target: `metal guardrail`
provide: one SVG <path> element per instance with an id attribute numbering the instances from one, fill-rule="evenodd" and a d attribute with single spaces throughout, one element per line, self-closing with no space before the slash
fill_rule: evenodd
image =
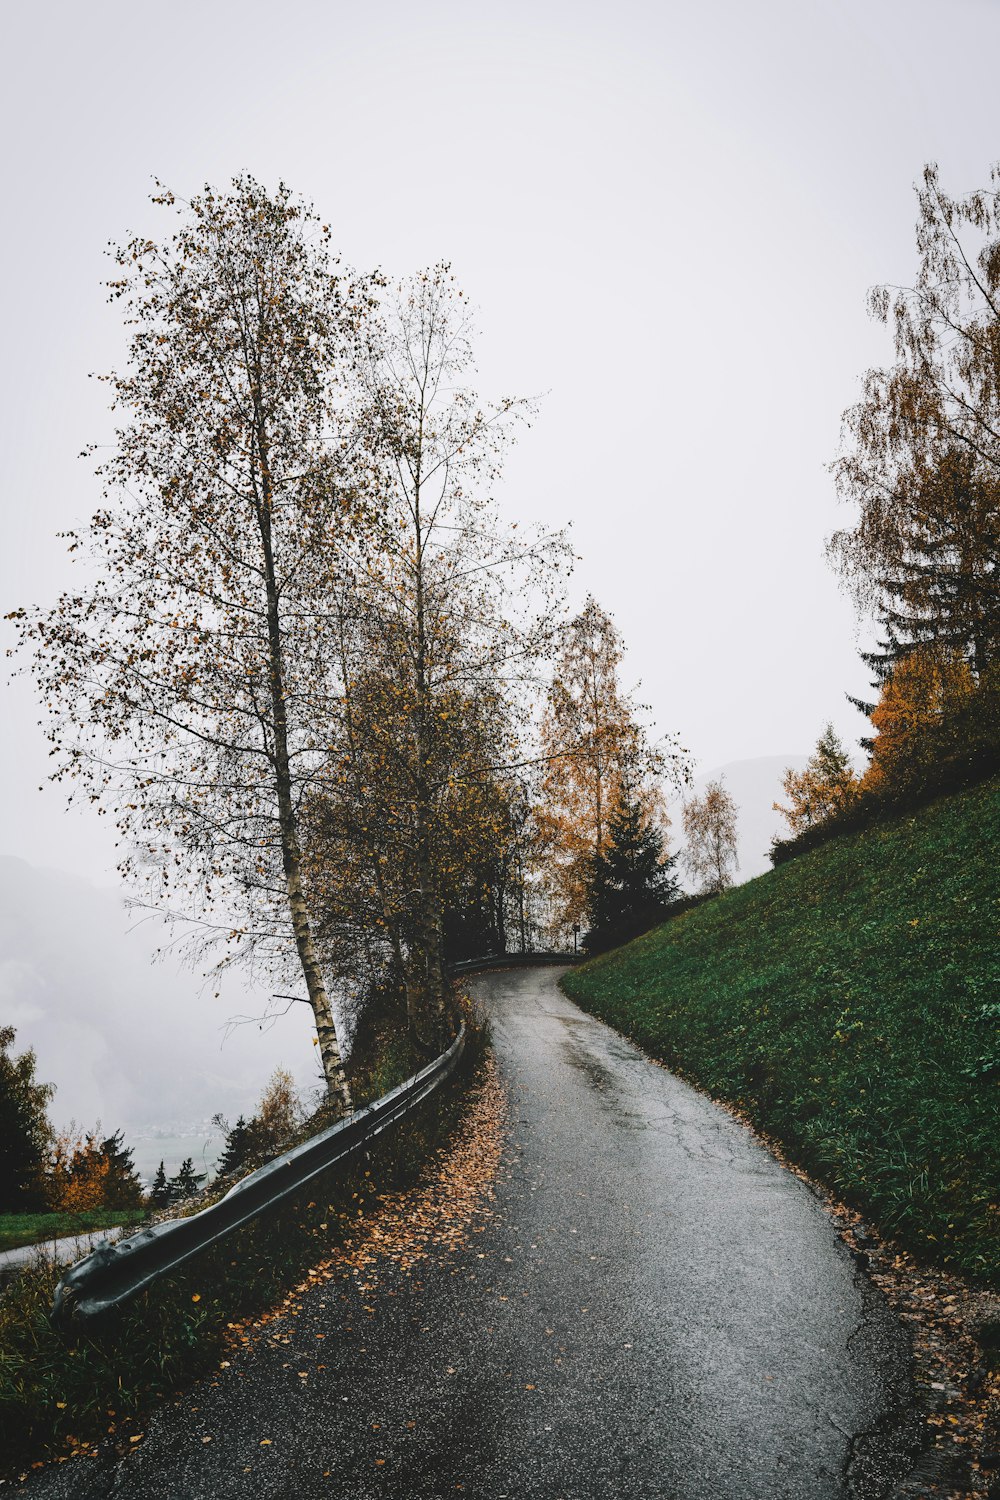
<path id="1" fill-rule="evenodd" d="M 521 952 L 502 952 L 456 963 L 449 966 L 449 974 L 455 977 L 488 970 L 511 967 L 530 967 L 548 965 L 571 965 L 584 959 L 583 953 L 564 952 L 555 950 L 528 950 Z"/>
<path id="2" fill-rule="evenodd" d="M 89 1320 L 123 1304 L 163 1275 L 169 1274 L 259 1215 L 277 1206 L 325 1170 L 364 1149 L 380 1133 L 419 1104 L 453 1072 L 465 1047 L 464 1024 L 448 1049 L 427 1066 L 386 1095 L 244 1177 L 221 1200 L 186 1218 L 164 1221 L 116 1243 L 105 1242 L 67 1271 L 56 1287 L 51 1316 L 56 1324 L 66 1323 L 71 1315 Z"/>
<path id="3" fill-rule="evenodd" d="M 51 1314 L 54 1323 L 66 1323 L 71 1316 L 89 1321 L 125 1303 L 159 1278 L 174 1271 L 262 1213 L 270 1211 L 325 1170 L 364 1149 L 371 1140 L 421 1102 L 453 1072 L 465 1046 L 464 1024 L 452 1045 L 434 1061 L 386 1095 L 243 1178 L 222 1199 L 189 1217 L 163 1221 L 117 1242 L 104 1241 L 67 1271 L 56 1287 Z M 453 964 L 447 972 L 455 977 L 496 968 L 573 963 L 582 955 L 536 950 L 518 953 L 499 953 Z"/>

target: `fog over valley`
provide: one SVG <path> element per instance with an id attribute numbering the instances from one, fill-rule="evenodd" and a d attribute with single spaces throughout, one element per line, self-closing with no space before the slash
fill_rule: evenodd
<path id="1" fill-rule="evenodd" d="M 276 1065 L 288 1068 L 304 1091 L 318 1082 L 308 1008 L 298 1005 L 264 1031 L 252 1023 L 226 1030 L 230 1016 L 263 1014 L 268 994 L 238 972 L 226 976 L 219 998 L 214 998 L 215 983 L 203 984 L 200 975 L 171 954 L 157 962 L 154 951 L 167 935 L 158 922 L 137 920 L 114 890 L 57 870 L 36 867 L 19 858 L 0 856 L 0 1022 L 16 1027 L 15 1052 L 31 1046 L 38 1055 L 37 1078 L 57 1086 L 49 1112 L 54 1124 L 92 1126 L 98 1118 L 109 1131 L 120 1128 L 128 1135 L 171 1126 L 184 1135 L 219 1111 L 231 1118 L 252 1108 Z"/>

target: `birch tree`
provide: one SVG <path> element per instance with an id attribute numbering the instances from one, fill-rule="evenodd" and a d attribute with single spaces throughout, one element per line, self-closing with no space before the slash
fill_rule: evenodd
<path id="1" fill-rule="evenodd" d="M 225 946 L 223 963 L 247 953 L 273 971 L 293 963 L 311 1008 L 329 1097 L 349 1110 L 351 1101 L 303 882 L 300 814 L 325 761 L 338 712 L 326 602 L 347 540 L 363 521 L 363 489 L 344 425 L 344 405 L 369 291 L 344 278 L 330 253 L 328 230 L 283 185 L 271 195 L 248 176 L 221 192 L 208 188 L 186 205 L 164 190 L 153 200 L 176 217 L 176 230 L 160 243 L 137 237 L 119 249 L 111 294 L 124 308 L 130 335 L 127 368 L 107 377 L 119 424 L 115 449 L 100 467 L 105 499 L 88 526 L 69 536 L 70 550 L 88 557 L 85 582 L 50 609 L 17 612 L 24 642 L 31 648 L 57 771 L 118 822 L 123 874 L 146 884 L 147 900 Z"/>
<path id="2" fill-rule="evenodd" d="M 364 402 L 363 442 L 371 458 L 379 509 L 379 546 L 356 556 L 352 574 L 358 598 L 367 602 L 357 621 L 362 658 L 378 668 L 366 695 L 358 673 L 348 672 L 358 713 L 372 726 L 372 703 L 391 775 L 374 785 L 394 799 L 393 826 L 407 885 L 393 898 L 411 1019 L 422 1016 L 425 1035 L 441 1037 L 447 1029 L 442 947 L 448 864 L 484 808 L 468 790 L 482 782 L 515 774 L 521 757 L 514 722 L 528 695 L 537 691 L 541 667 L 551 648 L 561 579 L 571 562 L 564 537 L 501 521 L 495 497 L 504 452 L 514 436 L 514 424 L 531 416 L 530 403 L 514 397 L 486 403 L 471 389 L 473 317 L 447 265 L 439 265 L 385 291 L 378 318 L 366 320 L 360 375 Z"/>
<path id="3" fill-rule="evenodd" d="M 738 807 L 721 778 L 708 782 L 702 796 L 692 798 L 683 805 L 683 825 L 688 842 L 684 854 L 684 863 L 693 877 L 700 882 L 702 891 L 706 893 L 720 893 L 733 885 L 735 872 L 738 868 L 737 835 Z"/>

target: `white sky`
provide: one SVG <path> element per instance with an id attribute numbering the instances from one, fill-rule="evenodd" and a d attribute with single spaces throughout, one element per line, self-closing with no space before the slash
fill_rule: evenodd
<path id="1" fill-rule="evenodd" d="M 913 276 L 914 181 L 932 156 L 951 192 L 983 184 L 1000 144 L 995 62 L 1000 52 L 1000 5 L 984 0 L 766 0 L 705 3 L 358 4 L 218 0 L 162 5 L 90 2 L 8 7 L 4 112 L 3 475 L 7 511 L 0 583 L 3 606 L 49 599 L 74 576 L 55 532 L 89 515 L 98 493 L 80 448 L 110 436 L 104 389 L 86 377 L 119 357 L 118 312 L 103 301 L 104 243 L 165 221 L 146 201 L 154 173 L 182 194 L 246 168 L 271 185 L 281 176 L 323 211 L 347 260 L 402 273 L 447 256 L 481 312 L 480 373 L 485 393 L 546 393 L 539 418 L 509 461 L 503 501 L 513 516 L 575 525 L 578 596 L 590 589 L 616 617 L 660 729 L 677 730 L 702 769 L 747 757 L 808 751 L 828 716 L 852 743 L 865 726 L 842 696 L 866 689 L 849 608 L 823 558 L 823 540 L 840 519 L 825 464 L 837 450 L 840 412 L 855 397 L 863 368 L 887 355 L 887 337 L 864 313 L 868 285 Z M 37 792 L 46 758 L 27 684 L 9 688 L 0 780 L 8 799 L 0 851 L 94 876 L 112 865 L 110 836 L 91 814 L 63 816 L 58 791 Z"/>

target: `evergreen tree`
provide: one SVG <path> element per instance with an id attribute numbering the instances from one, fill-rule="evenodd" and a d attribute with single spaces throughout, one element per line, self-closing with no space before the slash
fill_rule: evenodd
<path id="1" fill-rule="evenodd" d="M 584 940 L 586 951 L 597 953 L 630 940 L 663 919 L 666 906 L 681 893 L 673 870 L 677 856 L 666 856 L 664 835 L 628 789 L 624 789 L 608 821 L 607 837 L 603 848 L 592 856 L 588 892 L 588 905 L 591 927 Z"/>
<path id="2" fill-rule="evenodd" d="M 909 485 L 899 497 L 899 540 L 872 580 L 878 590 L 875 611 L 883 632 L 876 650 L 861 655 L 873 673 L 873 688 L 880 693 L 894 668 L 914 651 L 928 648 L 964 658 L 979 681 L 1000 655 L 1000 494 L 996 480 L 984 473 L 975 456 L 953 448 L 946 450 L 931 470 L 909 477 Z M 870 717 L 875 705 L 852 697 L 851 701 Z"/>
<path id="3" fill-rule="evenodd" d="M 192 1157 L 188 1157 L 182 1163 L 178 1173 L 170 1180 L 168 1185 L 171 1195 L 171 1201 L 192 1197 L 197 1191 L 200 1185 L 204 1180 L 205 1174 L 197 1174 L 194 1169 Z"/>
<path id="4" fill-rule="evenodd" d="M 242 1113 L 234 1125 L 227 1129 L 224 1148 L 216 1169 L 219 1176 L 223 1176 L 243 1170 L 247 1167 L 254 1148 L 254 1137 L 253 1122 L 248 1123 Z"/>
<path id="5" fill-rule="evenodd" d="M 16 1034 L 14 1027 L 0 1027 L 0 1212 L 29 1212 L 45 1207 L 44 1175 L 51 1134 L 46 1109 L 54 1091 L 53 1085 L 38 1083 L 35 1078 L 36 1055 L 30 1049 L 16 1057 L 10 1054 Z"/>
<path id="6" fill-rule="evenodd" d="M 168 1206 L 171 1200 L 171 1191 L 165 1171 L 165 1162 L 161 1159 L 153 1180 L 149 1194 L 149 1203 L 152 1208 L 162 1208 Z"/>
<path id="7" fill-rule="evenodd" d="M 122 1132 L 120 1130 L 101 1141 L 99 1151 L 107 1163 L 107 1171 L 105 1191 L 106 1207 L 118 1209 L 138 1208 L 142 1201 L 142 1185 L 135 1167 L 132 1149 L 125 1146 Z"/>

